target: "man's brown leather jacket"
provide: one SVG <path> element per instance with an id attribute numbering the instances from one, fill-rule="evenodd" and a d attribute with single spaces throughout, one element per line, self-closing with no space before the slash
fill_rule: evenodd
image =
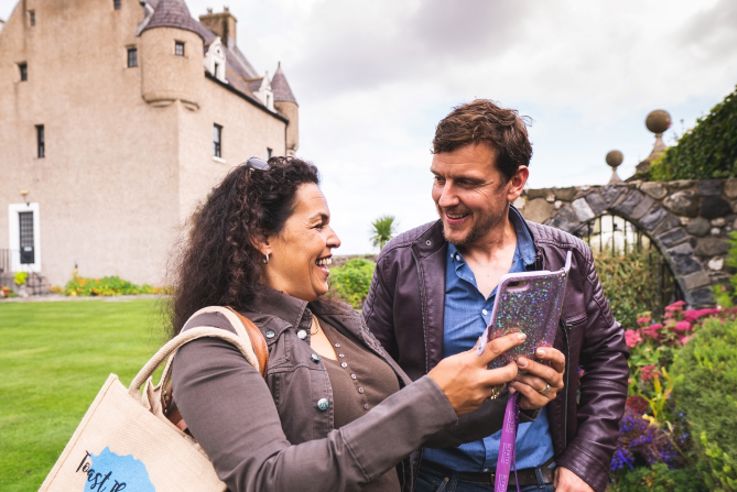
<path id="1" fill-rule="evenodd" d="M 566 357 L 566 370 L 564 376 L 566 387 L 548 407 L 548 415 L 557 466 L 569 468 L 597 491 L 606 489 L 610 460 L 616 444 L 619 422 L 624 410 L 628 381 L 627 351 L 621 326 L 614 320 L 596 273 L 590 249 L 579 239 L 555 228 L 527 222 L 536 250 L 535 269 L 554 270 L 562 268 L 567 251 L 573 251 L 573 261 L 555 345 Z M 447 245 L 442 233 L 442 223 L 438 221 L 415 228 L 395 238 L 381 252 L 363 313 L 370 329 L 400 366 L 415 380 L 425 374 L 441 360 L 443 351 L 443 335 L 444 297 Z"/>

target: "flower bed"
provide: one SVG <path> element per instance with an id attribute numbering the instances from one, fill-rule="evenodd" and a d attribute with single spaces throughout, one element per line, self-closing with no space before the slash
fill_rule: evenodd
<path id="1" fill-rule="evenodd" d="M 700 436 L 692 436 L 693 420 L 672 395 L 683 385 L 683 364 L 674 364 L 680 357 L 686 346 L 690 349 L 707 319 L 714 323 L 730 323 L 729 319 L 735 317 L 735 310 L 705 309 L 686 309 L 683 300 L 666 307 L 660 320 L 655 320 L 650 312 L 640 315 L 637 320 L 638 327 L 625 330 L 625 340 L 631 351 L 629 390 L 624 416 L 620 423 L 620 434 L 611 465 L 613 491 L 645 490 L 664 490 L 669 492 L 683 490 L 707 490 L 706 482 L 714 483 L 704 471 L 703 453 L 694 452 L 700 445 L 694 442 Z M 728 417 L 737 423 L 737 413 Z"/>

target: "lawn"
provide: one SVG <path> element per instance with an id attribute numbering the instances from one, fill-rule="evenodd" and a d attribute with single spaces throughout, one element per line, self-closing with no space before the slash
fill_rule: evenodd
<path id="1" fill-rule="evenodd" d="M 0 303 L 0 471 L 0 491 L 22 491 L 37 490 L 109 373 L 115 372 L 126 385 L 164 340 L 162 301 L 113 299 L 65 302 Z"/>

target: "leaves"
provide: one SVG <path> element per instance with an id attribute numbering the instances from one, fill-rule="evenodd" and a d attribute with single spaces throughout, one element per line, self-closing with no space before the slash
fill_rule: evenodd
<path id="1" fill-rule="evenodd" d="M 696 126 L 681 136 L 676 146 L 668 148 L 663 158 L 651 163 L 651 178 L 655 180 L 698 179 L 713 179 L 733 177 L 737 176 L 737 86 L 734 91 L 726 96 L 725 99 L 712 108 L 709 114 L 698 120 Z"/>
<path id="2" fill-rule="evenodd" d="M 395 216 L 386 215 L 375 219 L 372 223 L 372 232 L 371 241 L 373 246 L 383 249 L 384 245 L 391 240 L 395 232 Z"/>

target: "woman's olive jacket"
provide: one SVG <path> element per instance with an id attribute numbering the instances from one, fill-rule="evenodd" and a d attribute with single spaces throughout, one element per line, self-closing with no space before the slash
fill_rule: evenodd
<path id="1" fill-rule="evenodd" d="M 219 476 L 232 491 L 326 491 L 361 490 L 361 486 L 396 466 L 404 489 L 411 489 L 412 473 L 409 455 L 422 445 L 453 446 L 498 430 L 501 424 L 501 412 L 489 402 L 475 413 L 459 418 L 438 386 L 427 376 L 412 382 L 369 332 L 361 316 L 350 308 L 324 302 L 308 303 L 269 289 L 263 293 L 244 314 L 254 321 L 266 339 L 270 352 L 265 379 L 247 363 L 237 349 L 218 339 L 208 338 L 194 341 L 180 349 L 173 361 L 173 395 L 177 405 L 190 430 L 212 461 Z M 334 423 L 332 387 L 323 361 L 310 347 L 310 327 L 313 313 L 321 320 L 361 342 L 363 346 L 383 359 L 395 372 L 402 388 L 361 417 L 336 430 Z M 213 314 L 206 324 L 228 329 L 228 323 L 221 315 Z"/>

